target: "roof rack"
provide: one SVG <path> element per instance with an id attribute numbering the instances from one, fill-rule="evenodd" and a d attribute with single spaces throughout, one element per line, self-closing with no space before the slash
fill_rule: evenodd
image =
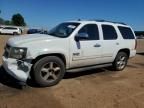
<path id="1" fill-rule="evenodd" d="M 116 22 L 105 20 L 91 20 L 91 21 L 104 22 L 108 22 L 118 24 L 128 25 L 122 22 Z"/>
<path id="2" fill-rule="evenodd" d="M 101 22 L 107 22 L 119 24 L 128 25 L 122 22 L 116 22 L 105 20 L 96 20 L 94 21 Z"/>
<path id="3" fill-rule="evenodd" d="M 123 22 L 114 22 L 114 21 L 103 20 L 103 19 L 91 19 L 87 21 L 96 21 L 96 22 L 110 22 L 110 23 L 115 23 L 116 24 L 128 25 L 126 23 L 123 23 Z M 78 19 L 78 21 L 83 21 L 82 19 Z M 84 21 L 85 21 L 85 20 Z"/>

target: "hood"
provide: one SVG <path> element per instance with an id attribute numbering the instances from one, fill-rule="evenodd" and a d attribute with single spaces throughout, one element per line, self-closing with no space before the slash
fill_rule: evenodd
<path id="1" fill-rule="evenodd" d="M 9 44 L 13 46 L 17 46 L 27 43 L 35 41 L 45 40 L 54 39 L 58 38 L 50 35 L 40 34 L 31 34 L 29 35 L 23 35 L 19 37 L 10 38 L 8 41 L 8 45 Z"/>

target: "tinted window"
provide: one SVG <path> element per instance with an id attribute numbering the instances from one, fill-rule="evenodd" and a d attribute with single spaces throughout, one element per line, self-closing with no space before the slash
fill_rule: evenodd
<path id="1" fill-rule="evenodd" d="M 119 27 L 121 26 L 118 27 L 124 39 L 135 39 L 134 35 L 131 29 L 127 27 Z"/>
<path id="2" fill-rule="evenodd" d="M 110 25 L 102 25 L 103 34 L 104 40 L 113 40 L 117 39 L 117 35 L 116 31 L 114 27 Z"/>
<path id="3" fill-rule="evenodd" d="M 15 30 L 17 30 L 17 28 L 10 27 L 6 27 L 3 29 Z"/>
<path id="4" fill-rule="evenodd" d="M 78 33 L 84 33 L 88 34 L 89 37 L 88 40 L 99 40 L 99 34 L 97 25 L 93 24 L 87 24 L 89 25 L 85 25 Z"/>

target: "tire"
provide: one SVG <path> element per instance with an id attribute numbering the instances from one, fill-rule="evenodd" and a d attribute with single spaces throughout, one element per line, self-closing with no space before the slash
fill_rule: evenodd
<path id="1" fill-rule="evenodd" d="M 16 32 L 14 32 L 13 35 L 18 35 L 18 33 Z"/>
<path id="2" fill-rule="evenodd" d="M 119 52 L 116 57 L 113 63 L 113 67 L 115 71 L 121 71 L 126 67 L 128 60 L 128 55 L 124 52 Z"/>
<path id="3" fill-rule="evenodd" d="M 52 86 L 58 84 L 63 77 L 64 77 L 65 71 L 65 66 L 63 62 L 59 57 L 53 56 L 47 56 L 49 57 L 45 57 L 41 59 L 37 62 L 35 64 L 33 68 L 33 74 L 34 80 L 36 83 L 37 84 L 42 87 L 47 87 Z"/>

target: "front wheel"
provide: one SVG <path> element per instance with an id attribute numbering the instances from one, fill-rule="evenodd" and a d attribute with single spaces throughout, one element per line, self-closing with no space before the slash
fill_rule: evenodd
<path id="1" fill-rule="evenodd" d="M 33 75 L 36 82 L 39 86 L 46 87 L 55 85 L 63 78 L 65 71 L 65 66 L 63 62 L 59 57 L 53 56 L 47 56 L 49 57 L 45 57 L 39 60 L 35 65 L 33 71 L 34 69 Z"/>
<path id="2" fill-rule="evenodd" d="M 128 55 L 124 52 L 119 52 L 116 57 L 114 63 L 113 61 L 113 66 L 116 71 L 121 71 L 126 67 L 128 59 Z"/>

